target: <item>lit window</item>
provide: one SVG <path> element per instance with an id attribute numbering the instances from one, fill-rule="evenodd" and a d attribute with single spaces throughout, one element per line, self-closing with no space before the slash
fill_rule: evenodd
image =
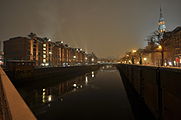
<path id="1" fill-rule="evenodd" d="M 46 44 L 43 44 L 43 47 L 46 47 Z"/>
<path id="2" fill-rule="evenodd" d="M 43 50 L 46 50 L 46 48 L 43 48 Z"/>
<path id="3" fill-rule="evenodd" d="M 44 54 L 46 54 L 46 51 L 43 51 Z"/>
<path id="4" fill-rule="evenodd" d="M 44 64 L 46 61 L 46 59 L 43 59 Z"/>
<path id="5" fill-rule="evenodd" d="M 43 55 L 43 58 L 46 58 L 46 55 Z"/>

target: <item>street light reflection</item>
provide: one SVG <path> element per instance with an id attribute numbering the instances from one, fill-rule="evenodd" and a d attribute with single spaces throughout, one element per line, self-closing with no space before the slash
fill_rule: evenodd
<path id="1" fill-rule="evenodd" d="M 88 76 L 85 76 L 85 83 L 87 86 L 88 82 Z"/>
<path id="2" fill-rule="evenodd" d="M 92 72 L 92 78 L 95 77 L 93 70 Z"/>
<path id="3" fill-rule="evenodd" d="M 51 102 L 52 100 L 52 95 L 49 95 L 48 97 L 48 101 Z"/>

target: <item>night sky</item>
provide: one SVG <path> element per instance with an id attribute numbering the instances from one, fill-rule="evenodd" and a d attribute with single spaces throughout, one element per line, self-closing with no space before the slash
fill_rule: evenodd
<path id="1" fill-rule="evenodd" d="M 167 30 L 172 30 L 176 27 L 181 25 L 181 0 L 162 0 L 160 3 L 160 0 L 0 0 L 0 41 L 7 40 L 13 37 L 21 36 L 25 36 L 32 32 L 36 33 L 38 36 L 51 38 L 53 41 L 57 41 L 62 40 L 66 43 L 73 47 L 79 47 L 89 52 L 93 52 L 99 57 L 108 57 L 110 56 L 117 57 L 121 55 L 125 52 L 133 48 L 137 49 L 146 45 L 146 41 L 143 40 L 158 28 L 158 24 L 160 4 L 161 4 L 163 11 L 164 17 L 166 21 Z"/>

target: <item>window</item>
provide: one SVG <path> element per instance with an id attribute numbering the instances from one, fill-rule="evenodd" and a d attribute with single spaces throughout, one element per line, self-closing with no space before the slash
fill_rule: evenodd
<path id="1" fill-rule="evenodd" d="M 43 63 L 47 62 L 46 61 L 46 59 L 43 59 Z"/>

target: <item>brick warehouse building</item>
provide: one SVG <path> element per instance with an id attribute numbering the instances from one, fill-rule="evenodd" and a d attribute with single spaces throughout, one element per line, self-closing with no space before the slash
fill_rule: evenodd
<path id="1" fill-rule="evenodd" d="M 28 36 L 30 37 L 19 37 L 11 38 L 8 40 L 4 41 L 4 54 L 5 62 L 16 60 L 25 62 L 25 61 L 29 61 L 34 62 L 35 66 L 39 67 L 42 66 L 61 66 L 78 65 L 83 64 L 90 63 L 90 61 L 87 61 L 86 52 L 85 52 L 81 49 L 76 48 L 72 48 L 66 44 L 62 44 L 64 43 L 62 41 L 54 42 L 47 38 L 41 38 L 36 36 L 36 34 L 32 33 L 29 35 Z M 90 56 L 96 60 L 96 56 L 94 55 Z"/>
<path id="2" fill-rule="evenodd" d="M 169 63 L 173 65 L 174 66 L 180 66 L 181 62 L 181 27 L 179 27 L 175 28 L 173 31 L 167 32 L 165 32 L 163 36 L 164 45 L 165 51 L 164 49 L 164 54 L 165 58 L 164 56 L 165 62 L 168 64 Z"/>

